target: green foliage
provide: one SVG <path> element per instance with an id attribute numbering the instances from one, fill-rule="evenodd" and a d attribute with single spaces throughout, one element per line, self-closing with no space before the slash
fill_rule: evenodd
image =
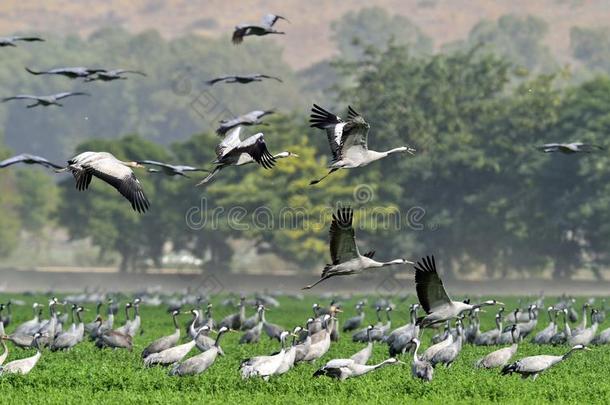
<path id="1" fill-rule="evenodd" d="M 48 225 L 56 209 L 59 202 L 59 191 L 54 182 L 52 177 L 45 173 L 39 168 L 30 167 L 21 169 L 16 172 L 16 179 L 17 191 L 20 197 L 19 212 L 23 228 L 34 233 L 38 233 Z"/>
<path id="2" fill-rule="evenodd" d="M 19 198 L 15 191 L 17 187 L 15 176 L 9 173 L 7 173 L 0 177 L 0 205 L 0 257 L 4 257 L 11 253 L 16 248 L 18 243 L 21 224 L 18 214 Z M 0 160 L 10 156 L 10 151 L 2 144 L 2 135 L 0 132 Z"/>
<path id="3" fill-rule="evenodd" d="M 337 45 L 343 59 L 352 60 L 362 60 L 364 50 L 371 48 L 383 50 L 391 43 L 398 45 L 407 45 L 417 54 L 431 53 L 433 44 L 431 39 L 427 36 L 408 18 L 397 15 L 390 15 L 385 9 L 378 7 L 368 7 L 355 12 L 351 11 L 332 23 L 333 38 Z"/>
<path id="4" fill-rule="evenodd" d="M 605 27 L 593 28 L 573 27 L 570 32 L 570 45 L 573 57 L 580 61 L 589 69 L 595 72 L 610 72 L 610 27 Z"/>
<path id="5" fill-rule="evenodd" d="M 468 48 L 479 45 L 484 45 L 489 50 L 503 57 L 515 65 L 529 70 L 549 72 L 557 69 L 557 65 L 548 46 L 544 44 L 544 38 L 549 29 L 546 21 L 534 16 L 520 16 L 509 14 L 501 16 L 497 21 L 482 20 L 473 27 L 466 41 L 460 41 L 447 45 L 444 49 L 449 50 L 463 48 Z"/>

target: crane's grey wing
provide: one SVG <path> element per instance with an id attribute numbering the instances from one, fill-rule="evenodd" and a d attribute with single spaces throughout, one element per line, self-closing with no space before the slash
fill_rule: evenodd
<path id="1" fill-rule="evenodd" d="M 416 291 L 420 303 L 423 309 L 428 313 L 433 312 L 435 308 L 448 303 L 451 301 L 444 288 L 441 280 L 437 273 L 434 256 L 427 256 L 416 263 L 414 267 L 416 271 L 415 276 Z"/>
<path id="2" fill-rule="evenodd" d="M 141 160 L 136 162 L 143 165 L 148 165 L 162 167 L 173 169 L 173 166 L 168 164 L 156 161 L 150 160 Z"/>
<path id="3" fill-rule="evenodd" d="M 17 163 L 24 162 L 31 164 L 39 164 L 48 168 L 53 168 L 60 169 L 64 167 L 54 163 L 42 157 L 34 155 L 24 153 L 6 159 L 0 162 L 0 169 Z"/>
<path id="4" fill-rule="evenodd" d="M 90 96 L 90 94 L 85 92 L 65 92 L 63 93 L 59 93 L 53 96 L 57 100 L 72 96 L 76 96 L 83 95 Z"/>
<path id="5" fill-rule="evenodd" d="M 197 171 L 208 172 L 209 170 L 197 167 L 190 166 L 186 165 L 177 165 L 172 167 L 176 168 L 175 169 L 183 171 Z"/>
<path id="6" fill-rule="evenodd" d="M 326 130 L 328 140 L 333 158 L 333 160 L 340 160 L 340 145 L 343 134 L 343 128 L 345 127 L 345 123 L 340 117 L 335 115 L 324 109 L 318 105 L 314 104 L 311 110 L 310 119 L 310 127 Z"/>
<path id="7" fill-rule="evenodd" d="M 363 119 L 358 113 L 353 110 L 351 106 L 348 108 L 349 112 L 349 119 L 343 130 L 340 145 L 341 150 L 343 154 L 357 152 L 366 152 L 368 149 L 367 142 L 368 144 L 368 135 L 369 127 L 361 124 L 356 125 L 353 121 L 359 117 Z"/>
<path id="8" fill-rule="evenodd" d="M 278 77 L 264 74 L 260 74 L 255 76 L 258 76 L 256 77 L 263 78 L 277 80 L 278 82 L 283 83 L 282 79 L 281 79 Z"/>
<path id="9" fill-rule="evenodd" d="M 42 42 L 46 41 L 42 38 L 38 37 L 29 37 L 15 36 L 17 37 L 12 37 L 12 40 L 15 41 L 21 41 L 32 42 L 37 41 Z"/>
<path id="10" fill-rule="evenodd" d="M 240 138 L 241 126 L 237 126 L 229 131 L 221 142 L 217 145 L 216 150 L 216 154 L 218 158 L 220 158 L 233 149 L 238 146 L 241 142 Z"/>
<path id="11" fill-rule="evenodd" d="M 335 214 L 333 214 L 333 220 L 330 229 L 330 253 L 333 266 L 334 265 L 348 261 L 355 258 L 359 257 L 359 254 L 355 239 L 355 232 L 352 225 L 353 221 L 353 210 L 349 207 L 345 207 L 343 208 L 339 208 Z"/>
<path id="12" fill-rule="evenodd" d="M 224 81 L 236 77 L 234 76 L 222 76 L 206 81 L 205 83 L 209 85 L 212 85 L 218 82 Z"/>
<path id="13" fill-rule="evenodd" d="M 283 19 L 287 21 L 289 21 L 287 19 L 279 15 L 270 14 L 266 14 L 262 19 L 262 25 L 266 27 L 271 28 L 279 19 Z"/>
<path id="14" fill-rule="evenodd" d="M 38 96 L 30 95 L 15 95 L 17 96 L 7 97 L 2 99 L 2 102 L 6 102 L 12 100 L 29 99 L 34 100 L 38 100 L 39 98 Z"/>
<path id="15" fill-rule="evenodd" d="M 150 204 L 142 188 L 141 184 L 133 172 L 129 168 L 118 163 L 112 162 L 112 171 L 107 170 L 110 165 L 105 164 L 110 161 L 109 159 L 105 159 L 94 162 L 90 165 L 84 165 L 85 171 L 111 185 L 119 191 L 131 204 L 133 209 L 138 212 L 143 213 L 147 211 L 150 206 Z"/>
<path id="16" fill-rule="evenodd" d="M 113 72 L 118 75 L 123 74 L 129 73 L 130 74 L 137 74 L 143 76 L 147 76 L 147 74 L 146 73 L 141 71 L 133 70 L 117 69 L 117 70 Z"/>
<path id="17" fill-rule="evenodd" d="M 221 125 L 219 127 L 216 131 L 218 135 L 222 136 L 230 130 L 235 127 L 239 125 L 244 124 L 245 120 L 244 122 L 243 116 L 239 116 L 241 117 L 236 117 L 229 120 L 224 120 L 220 121 Z"/>
<path id="18" fill-rule="evenodd" d="M 23 162 L 25 159 L 24 155 L 18 155 L 6 159 L 2 161 L 0 161 L 0 168 L 8 167 L 9 166 L 18 163 Z"/>
<path id="19" fill-rule="evenodd" d="M 252 28 L 257 26 L 247 24 L 243 24 L 236 26 L 232 36 L 232 40 L 233 44 L 237 45 L 243 42 L 243 38 L 247 35 L 248 35 L 248 31 Z"/>
<path id="20" fill-rule="evenodd" d="M 263 168 L 268 169 L 272 168 L 275 164 L 275 159 L 268 150 L 262 133 L 258 133 L 246 139 L 235 148 L 235 151 L 239 153 L 247 153 L 253 158 L 256 163 L 260 164 Z"/>

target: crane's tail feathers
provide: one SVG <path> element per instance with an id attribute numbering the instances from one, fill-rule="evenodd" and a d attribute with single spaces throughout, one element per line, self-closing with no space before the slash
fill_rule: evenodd
<path id="1" fill-rule="evenodd" d="M 501 371 L 502 376 L 503 375 L 511 374 L 516 371 L 516 365 L 515 363 L 504 366 Z"/>
<path id="2" fill-rule="evenodd" d="M 321 376 L 326 375 L 326 373 L 324 369 L 322 367 L 314 372 L 312 376 L 314 377 L 318 377 Z"/>

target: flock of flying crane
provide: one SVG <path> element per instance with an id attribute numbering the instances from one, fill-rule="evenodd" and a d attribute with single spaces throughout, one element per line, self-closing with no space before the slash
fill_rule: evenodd
<path id="1" fill-rule="evenodd" d="M 383 324 L 379 315 L 383 308 L 377 307 L 378 325 L 369 325 L 355 334 L 353 340 L 367 342 L 367 346 L 349 358 L 330 360 L 313 375 L 325 375 L 342 380 L 362 375 L 391 364 L 405 364 L 396 357 L 413 350 L 412 372 L 415 377 L 430 381 L 436 364 L 452 365 L 466 342 L 477 344 L 511 344 L 507 347 L 492 352 L 477 362 L 477 367 L 488 368 L 502 367 L 502 374 L 517 373 L 535 378 L 543 371 L 565 359 L 576 350 L 587 350 L 587 345 L 595 339 L 597 343 L 610 343 L 610 328 L 595 336 L 606 309 L 594 309 L 591 316 L 593 326 L 586 326 L 587 308 L 583 314 L 583 323 L 574 330 L 570 329 L 568 321 L 569 300 L 548 308 L 550 324 L 533 338 L 536 343 L 567 343 L 572 347 L 562 356 L 541 355 L 529 357 L 507 364 L 517 351 L 518 345 L 537 325 L 541 302 L 531 304 L 524 319 L 519 309 L 506 318 L 510 324 L 502 329 L 503 307 L 496 317 L 496 329 L 481 333 L 477 317 L 482 306 L 504 305 L 494 299 L 475 304 L 450 299 L 438 275 L 434 257 L 426 257 L 415 263 L 403 258 L 382 262 L 373 259 L 375 252 L 360 253 L 356 244 L 352 208 L 340 207 L 334 215 L 330 229 L 330 252 L 332 263 L 325 266 L 320 279 L 303 289 L 309 289 L 331 277 L 355 274 L 368 270 L 403 264 L 414 264 L 418 304 L 410 305 L 411 322 L 391 331 L 390 307 L 386 308 L 388 322 Z M 243 361 L 239 370 L 243 378 L 260 377 L 265 379 L 288 372 L 298 362 L 313 362 L 327 354 L 332 341 L 339 339 L 338 313 L 343 312 L 335 302 L 324 311 L 318 306 L 314 307 L 315 317 L 308 319 L 304 325 L 288 330 L 265 320 L 265 303 L 258 299 L 254 316 L 246 319 L 246 303 L 242 297 L 239 312 L 226 317 L 217 325 L 211 315 L 211 305 L 206 310 L 192 309 L 193 319 L 188 328 L 188 342 L 179 345 L 181 330 L 176 320 L 181 308 L 171 310 L 175 330 L 173 334 L 159 338 L 144 349 L 142 355 L 145 366 L 160 365 L 171 366 L 171 375 L 190 375 L 203 373 L 224 352 L 219 344 L 221 336 L 229 330 L 244 330 L 240 343 L 256 343 L 263 332 L 281 342 L 281 350 L 275 354 L 257 356 Z M 106 152 L 84 152 L 68 160 L 66 165 L 59 165 L 39 156 L 21 154 L 0 162 L 0 168 L 19 163 L 38 164 L 56 171 L 73 173 L 77 190 L 87 190 L 93 176 L 111 185 L 130 202 L 134 210 L 144 214 L 151 205 L 132 169 L 148 167 L 148 171 L 187 177 L 187 172 L 206 171 L 210 173 L 196 185 L 207 184 L 222 168 L 255 163 L 270 170 L 278 159 L 298 156 L 290 151 L 273 155 L 268 151 L 263 132 L 241 139 L 241 127 L 264 124 L 261 119 L 274 111 L 259 110 L 222 122 L 216 133 L 224 138 L 216 148 L 217 158 L 211 171 L 186 165 L 177 165 L 149 160 L 123 161 Z M 20 325 L 10 336 L 3 331 L 9 322 L 1 316 L 4 305 L 0 306 L 0 333 L 4 352 L 0 359 L 0 366 L 8 355 L 7 340 L 20 347 L 34 347 L 38 349 L 34 357 L 13 361 L 1 367 L 0 373 L 28 373 L 41 357 L 40 347 L 47 346 L 53 350 L 68 349 L 83 341 L 86 331 L 99 347 L 132 348 L 133 340 L 141 325 L 139 297 L 125 305 L 125 325 L 113 329 L 114 313 L 110 302 L 106 321 L 100 314 L 101 301 L 94 322 L 85 325 L 81 318 L 83 307 L 73 300 L 71 310 L 73 322 L 67 330 L 67 312 L 61 320 L 56 308 L 60 303 L 54 297 L 49 303 L 50 318 L 44 322 L 40 318 L 43 307 L 35 303 L 33 319 Z M 362 167 L 395 153 L 414 154 L 416 150 L 406 145 L 382 152 L 368 150 L 369 123 L 350 106 L 345 120 L 314 103 L 310 117 L 310 126 L 326 131 L 332 157 L 328 174 L 309 183 L 315 185 L 337 170 Z M 72 79 L 81 78 L 86 81 L 127 79 L 122 74 L 134 73 L 146 76 L 143 72 L 119 69 L 112 70 L 77 67 L 37 71 L 25 68 L 32 75 L 62 75 Z M 273 27 L 283 17 L 269 13 L 260 24 L 244 24 L 236 26 L 232 39 L 234 44 L 240 44 L 245 37 L 284 34 Z M 603 148 L 597 145 L 575 142 L 546 144 L 539 147 L 542 152 L 587 153 Z M 27 99 L 36 101 L 27 107 L 61 105 L 57 102 L 66 97 L 90 94 L 83 91 L 45 96 L 18 95 L 2 101 Z M 263 74 L 223 76 L 207 81 L 210 86 L 216 83 L 248 83 L 269 79 L 281 82 L 280 78 Z M 445 332 L 434 337 L 435 344 L 419 356 L 420 336 L 425 328 L 435 328 L 444 324 Z M 373 351 L 373 341 L 386 342 L 391 357 L 377 365 L 366 365 Z M 363 304 L 359 304 L 357 316 L 346 321 L 343 330 L 350 331 L 359 328 L 364 320 Z M 0 47 L 15 46 L 18 41 L 44 41 L 37 37 L 0 37 Z M 557 314 L 564 314 L 564 330 L 558 331 Z M 184 360 L 194 347 L 202 353 Z M 464 328 L 463 320 L 468 315 L 470 327 Z M 417 318 L 418 308 L 424 309 L 425 315 Z M 217 331 L 216 339 L 209 336 L 211 331 Z M 132 307 L 135 313 L 132 319 L 128 313 Z M 287 341 L 292 335 L 292 343 L 287 347 Z M 455 319 L 455 329 L 449 325 Z"/>

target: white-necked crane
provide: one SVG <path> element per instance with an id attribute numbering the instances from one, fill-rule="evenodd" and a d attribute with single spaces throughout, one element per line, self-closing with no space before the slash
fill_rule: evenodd
<path id="1" fill-rule="evenodd" d="M 242 43 L 245 36 L 249 36 L 253 35 L 258 36 L 262 36 L 270 34 L 285 34 L 284 32 L 280 32 L 273 28 L 274 24 L 280 19 L 290 22 L 284 17 L 279 15 L 267 14 L 262 19 L 261 24 L 240 24 L 236 26 L 232 36 L 232 42 L 236 45 Z"/>
<path id="2" fill-rule="evenodd" d="M 373 151 L 368 149 L 368 134 L 370 126 L 361 115 L 350 106 L 348 108 L 348 117 L 347 122 L 314 103 L 310 117 L 310 126 L 326 131 L 332 156 L 332 160 L 329 166 L 329 172 L 321 178 L 310 182 L 311 186 L 318 183 L 334 172 L 340 169 L 348 169 L 362 167 L 395 153 L 401 152 L 414 153 L 415 149 L 405 146 L 382 152 Z"/>
<path id="3" fill-rule="evenodd" d="M 414 377 L 421 379 L 428 382 L 432 380 L 433 376 L 434 369 L 430 362 L 426 360 L 421 359 L 417 354 L 420 346 L 420 340 L 415 337 L 412 338 L 410 343 L 414 346 L 413 358 L 412 367 L 412 373 Z"/>
<path id="4" fill-rule="evenodd" d="M 488 354 L 476 362 L 476 366 L 480 368 L 492 368 L 501 367 L 505 366 L 508 362 L 514 355 L 518 349 L 519 331 L 517 325 L 513 324 L 511 327 L 511 334 L 513 342 L 511 346 L 502 348 L 494 351 Z"/>
<path id="5" fill-rule="evenodd" d="M 150 204 L 139 181 L 131 169 L 132 168 L 142 168 L 143 166 L 134 161 L 121 161 L 111 154 L 107 152 L 94 152 L 88 151 L 80 154 L 69 160 L 67 167 L 58 171 L 71 171 L 76 181 L 76 188 L 81 191 L 86 190 L 91 182 L 93 176 L 109 184 L 119 191 L 131 204 L 133 209 L 138 212 L 143 213 L 149 209 Z"/>
<path id="6" fill-rule="evenodd" d="M 265 116 L 270 115 L 274 113 L 274 110 L 254 110 L 240 116 L 235 117 L 231 119 L 225 120 L 221 120 L 219 128 L 218 127 L 216 131 L 218 135 L 223 135 L 232 129 L 241 126 L 267 125 L 260 120 Z"/>
<path id="7" fill-rule="evenodd" d="M 545 153 L 560 152 L 564 154 L 585 153 L 591 153 L 597 150 L 602 150 L 605 148 L 599 145 L 587 143 L 579 142 L 573 142 L 569 143 L 550 143 L 542 145 L 537 147 L 537 149 Z"/>
<path id="8" fill-rule="evenodd" d="M 44 96 L 28 95 L 18 95 L 10 97 L 3 98 L 1 102 L 5 102 L 13 100 L 34 100 L 35 103 L 27 105 L 27 108 L 31 108 L 39 106 L 43 106 L 46 107 L 51 106 L 55 106 L 64 107 L 58 101 L 62 99 L 74 96 L 90 96 L 90 94 L 85 92 L 64 92 L 56 94 Z"/>
<path id="9" fill-rule="evenodd" d="M 17 360 L 15 360 L 5 364 L 4 366 L 0 367 L 0 375 L 9 373 L 14 374 L 28 374 L 35 366 L 39 360 L 41 356 L 40 344 L 39 340 L 45 334 L 37 333 L 33 336 L 33 345 L 36 349 L 36 353 L 33 356 Z"/>
<path id="10" fill-rule="evenodd" d="M 229 75 L 217 77 L 213 79 L 206 81 L 205 83 L 211 86 L 215 84 L 220 82 L 229 83 L 234 83 L 245 84 L 253 82 L 261 82 L 265 79 L 270 79 L 275 80 L 281 83 L 283 81 L 278 77 L 264 74 L 254 73 L 256 74 L 238 75 Z"/>
<path id="11" fill-rule="evenodd" d="M 0 168 L 4 168 L 18 163 L 30 164 L 38 164 L 47 168 L 52 169 L 63 169 L 63 166 L 51 162 L 45 158 L 30 154 L 24 153 L 6 159 L 0 162 Z"/>
<path id="12" fill-rule="evenodd" d="M 434 256 L 430 256 L 421 259 L 414 267 L 416 271 L 415 276 L 415 280 L 417 295 L 421 306 L 427 315 L 418 319 L 418 324 L 423 328 L 447 321 L 456 318 L 466 312 L 483 306 L 498 305 L 505 305 L 497 300 L 489 300 L 476 304 L 472 304 L 464 302 L 451 300 L 445 290 L 442 282 L 437 272 Z"/>
<path id="13" fill-rule="evenodd" d="M 180 337 L 180 328 L 177 322 L 176 317 L 180 314 L 180 310 L 174 310 L 171 314 L 174 327 L 174 333 L 157 339 L 149 344 L 143 351 L 141 357 L 144 358 L 148 357 L 151 353 L 157 353 L 175 346 L 178 342 Z"/>
<path id="14" fill-rule="evenodd" d="M 222 141 L 216 148 L 217 159 L 213 163 L 216 165 L 209 175 L 197 184 L 197 187 L 208 182 L 222 169 L 229 166 L 241 166 L 255 162 L 266 169 L 271 169 L 275 164 L 277 158 L 298 157 L 298 155 L 287 151 L 272 156 L 268 150 L 265 142 L 263 133 L 259 133 L 251 136 L 242 141 L 240 138 L 241 126 L 229 131 Z"/>
<path id="15" fill-rule="evenodd" d="M 534 381 L 540 373 L 568 358 L 574 351 L 581 350 L 591 350 L 582 344 L 579 344 L 572 347 L 568 352 L 561 356 L 547 355 L 539 355 L 522 358 L 514 363 L 504 366 L 501 372 L 504 375 L 515 373 L 521 374 L 524 379 L 531 376 Z"/>
<path id="16" fill-rule="evenodd" d="M 372 251 L 361 255 L 356 244 L 355 232 L 353 226 L 353 210 L 349 207 L 340 207 L 334 215 L 330 229 L 330 253 L 332 264 L 327 264 L 324 268 L 320 279 L 316 282 L 303 288 L 304 289 L 309 289 L 329 278 L 336 276 L 340 276 L 363 273 L 363 271 L 381 268 L 394 265 L 405 264 L 412 264 L 414 263 L 403 258 L 385 262 L 379 262 L 373 259 L 375 251 Z"/>
<path id="17" fill-rule="evenodd" d="M 44 42 L 43 38 L 35 36 L 12 36 L 8 37 L 0 37 L 0 47 L 17 47 L 16 42 L 20 41 L 27 42 Z"/>

